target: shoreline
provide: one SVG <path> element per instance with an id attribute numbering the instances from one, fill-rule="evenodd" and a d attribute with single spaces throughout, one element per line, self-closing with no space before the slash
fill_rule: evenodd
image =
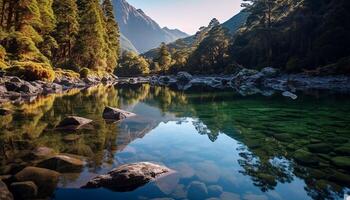
<path id="1" fill-rule="evenodd" d="M 45 96 L 51 94 L 60 94 L 73 89 L 86 89 L 100 84 L 113 85 L 118 83 L 125 84 L 147 84 L 171 87 L 180 90 L 186 90 L 195 86 L 204 86 L 219 89 L 230 89 L 244 96 L 259 94 L 266 96 L 270 96 L 276 93 L 280 93 L 284 96 L 294 99 L 298 97 L 293 93 L 314 90 L 325 90 L 337 93 L 350 94 L 350 76 L 341 75 L 319 76 L 313 76 L 302 74 L 291 74 L 279 73 L 275 68 L 265 68 L 260 71 L 244 69 L 233 75 L 192 75 L 186 72 L 180 72 L 176 75 L 161 75 L 130 77 L 121 77 L 119 78 L 114 75 L 107 75 L 101 78 L 97 77 L 89 77 L 81 79 L 74 79 L 64 76 L 55 79 L 52 83 L 41 81 L 26 81 L 14 76 L 0 76 L 0 105 L 8 102 L 15 103 L 19 103 L 34 99 L 39 96 Z"/>

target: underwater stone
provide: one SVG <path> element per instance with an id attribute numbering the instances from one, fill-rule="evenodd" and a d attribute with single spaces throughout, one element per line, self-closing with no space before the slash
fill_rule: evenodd
<path id="1" fill-rule="evenodd" d="M 16 199 L 31 199 L 36 197 L 38 193 L 38 188 L 33 181 L 26 181 L 24 182 L 15 182 L 10 185 L 10 189 L 13 193 Z"/>
<path id="2" fill-rule="evenodd" d="M 223 188 L 221 186 L 217 185 L 212 185 L 208 187 L 208 195 L 211 197 L 219 197 L 223 192 Z"/>
<path id="3" fill-rule="evenodd" d="M 40 167 L 57 171 L 63 173 L 75 172 L 79 172 L 85 164 L 85 162 L 79 159 L 75 158 L 65 155 L 56 155 L 56 156 L 40 162 L 37 166 Z"/>
<path id="4" fill-rule="evenodd" d="M 330 145 L 323 143 L 320 143 L 316 144 L 311 144 L 306 147 L 308 148 L 310 152 L 317 153 L 330 153 L 328 152 L 332 151 L 332 147 Z"/>
<path id="5" fill-rule="evenodd" d="M 303 150 L 299 149 L 301 150 L 297 150 L 294 154 L 294 157 L 297 162 L 305 165 L 316 165 L 320 162 L 314 157 L 316 156 L 311 153 L 307 151 Z"/>
<path id="6" fill-rule="evenodd" d="M 57 128 L 62 129 L 78 129 L 82 126 L 83 126 L 92 122 L 92 120 L 80 117 L 74 116 L 68 116 L 63 120 L 61 121 L 57 127 Z"/>
<path id="7" fill-rule="evenodd" d="M 187 198 L 190 200 L 200 200 L 205 199 L 208 195 L 208 191 L 206 185 L 204 183 L 197 181 L 192 181 L 188 187 L 187 194 Z"/>
<path id="8" fill-rule="evenodd" d="M 340 157 L 336 157 L 331 160 L 334 165 L 341 168 L 348 170 L 350 170 L 350 157 L 348 157 L 342 156 L 344 157 L 338 156 Z"/>

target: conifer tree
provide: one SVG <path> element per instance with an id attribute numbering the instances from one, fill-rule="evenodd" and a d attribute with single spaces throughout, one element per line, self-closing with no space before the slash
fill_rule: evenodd
<path id="1" fill-rule="evenodd" d="M 115 20 L 115 17 L 113 11 L 113 6 L 111 1 L 109 0 L 104 0 L 102 4 L 103 11 L 105 16 L 106 26 L 106 33 L 107 39 L 106 37 L 107 45 L 107 50 L 106 48 L 107 56 L 107 72 L 108 72 L 112 73 L 117 65 L 120 52 L 119 38 L 120 34 L 119 32 L 119 28 Z"/>
<path id="2" fill-rule="evenodd" d="M 74 59 L 75 63 L 80 69 L 85 67 L 96 71 L 106 68 L 106 55 L 105 48 L 106 50 L 105 33 L 105 29 L 103 15 L 102 10 L 99 4 L 99 0 L 78 0 L 77 3 L 78 6 L 80 19 L 79 18 L 80 29 L 78 34 L 79 36 L 76 44 L 74 50 Z"/>
<path id="3" fill-rule="evenodd" d="M 75 44 L 79 29 L 78 14 L 78 8 L 75 0 L 54 0 L 53 7 L 57 22 L 55 31 L 54 31 L 53 35 L 56 40 L 58 45 L 58 49 L 54 53 L 53 63 L 58 66 L 63 67 L 62 65 L 69 65 L 70 61 L 72 57 L 72 50 Z"/>

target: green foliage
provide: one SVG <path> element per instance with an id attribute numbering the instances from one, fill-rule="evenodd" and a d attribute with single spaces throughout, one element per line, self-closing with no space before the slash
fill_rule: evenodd
<path id="1" fill-rule="evenodd" d="M 150 66 L 146 59 L 140 56 L 133 52 L 124 52 L 120 60 L 120 65 L 116 70 L 116 74 L 119 76 L 125 76 L 140 75 L 149 74 L 150 72 Z"/>
<path id="2" fill-rule="evenodd" d="M 1 44 L 0 47 L 0 70 L 6 69 L 8 65 L 7 64 L 5 61 L 6 54 L 6 50 Z"/>
<path id="3" fill-rule="evenodd" d="M 73 79 L 77 79 L 80 78 L 80 74 L 75 72 L 71 70 L 61 69 L 62 68 L 57 68 L 55 71 L 55 77 L 57 78 L 64 77 L 68 77 Z"/>
<path id="4" fill-rule="evenodd" d="M 172 64 L 172 58 L 170 53 L 165 43 L 162 43 L 160 47 L 159 55 L 157 59 L 154 61 L 157 62 L 159 65 L 160 70 L 162 73 L 166 73 L 168 71 Z"/>
<path id="5" fill-rule="evenodd" d="M 10 75 L 14 75 L 19 77 L 25 80 L 31 81 L 40 80 L 52 82 L 55 78 L 55 73 L 52 69 L 50 65 L 45 63 L 40 63 L 28 61 L 26 62 L 20 62 L 16 61 L 14 62 L 13 62 L 11 67 L 6 69 L 6 73 Z"/>

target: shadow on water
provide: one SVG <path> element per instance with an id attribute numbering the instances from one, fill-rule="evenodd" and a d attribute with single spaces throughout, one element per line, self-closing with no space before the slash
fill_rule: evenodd
<path id="1" fill-rule="evenodd" d="M 202 199 L 216 196 L 221 199 L 343 199 L 343 195 L 350 191 L 350 104 L 349 97 L 316 93 L 301 95 L 299 99 L 294 101 L 276 95 L 271 97 L 255 96 L 243 97 L 228 90 L 211 90 L 200 86 L 183 92 L 166 87 L 144 85 L 117 85 L 113 87 L 99 86 L 82 91 L 71 91 L 63 95 L 54 95 L 38 98 L 34 102 L 18 105 L 7 104 L 3 106 L 16 111 L 12 114 L 0 117 L 0 175 L 17 173 L 26 166 L 35 165 L 35 161 L 28 159 L 28 154 L 35 148 L 44 146 L 52 148 L 58 152 L 83 156 L 88 164 L 78 173 L 63 174 L 54 199 L 80 198 L 89 199 L 101 198 L 106 199 L 150 199 L 160 197 L 169 197 L 175 199 Z M 152 183 L 129 193 L 116 193 L 104 189 L 92 190 L 77 189 L 95 175 L 105 173 L 118 165 L 138 161 L 150 161 L 164 164 L 179 171 L 180 177 L 159 183 Z M 94 120 L 91 128 L 71 132 L 54 130 L 55 126 L 67 115 L 81 116 Z M 117 123 L 108 123 L 101 118 L 105 106 L 117 107 L 137 113 L 138 117 Z M 202 198 L 199 194 L 201 189 L 195 188 L 193 182 L 200 182 L 208 194 Z M 211 192 L 216 188 L 220 194 Z"/>

